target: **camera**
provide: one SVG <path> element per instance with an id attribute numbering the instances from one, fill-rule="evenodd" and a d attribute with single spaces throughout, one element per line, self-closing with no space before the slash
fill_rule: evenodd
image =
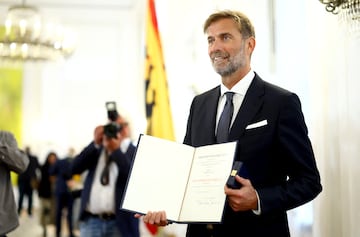
<path id="1" fill-rule="evenodd" d="M 116 102 L 112 101 L 108 101 L 110 102 L 106 102 L 105 107 L 106 105 L 108 119 L 113 122 L 115 122 L 119 116 L 118 111 L 117 113 Z"/>
<path id="2" fill-rule="evenodd" d="M 116 102 L 112 101 L 108 101 L 110 102 L 106 102 L 106 104 L 107 114 L 108 118 L 111 122 L 105 125 L 104 126 L 104 135 L 108 137 L 109 138 L 115 138 L 117 137 L 117 133 L 121 131 L 122 127 L 121 125 L 115 122 L 118 119 L 119 115 L 117 111 L 116 104 Z"/>
<path id="3" fill-rule="evenodd" d="M 105 125 L 104 128 L 104 135 L 109 138 L 115 138 L 117 137 L 117 133 L 121 131 L 122 127 L 120 124 L 113 122 L 110 123 Z"/>

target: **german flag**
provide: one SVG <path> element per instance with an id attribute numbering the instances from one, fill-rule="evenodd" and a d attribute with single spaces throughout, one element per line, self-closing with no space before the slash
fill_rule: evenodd
<path id="1" fill-rule="evenodd" d="M 164 60 L 158 26 L 155 8 L 155 4 L 154 0 L 148 0 L 146 28 L 146 47 L 145 52 L 146 52 L 145 75 L 146 89 L 145 93 L 146 105 L 147 129 L 146 133 L 153 136 L 171 140 L 175 140 L 172 118 L 166 74 Z"/>
<path id="2" fill-rule="evenodd" d="M 148 0 L 147 3 L 146 38 L 145 55 L 146 55 L 145 68 L 145 98 L 146 102 L 147 134 L 153 136 L 171 140 L 175 140 L 174 133 L 168 88 L 165 66 L 157 20 L 154 0 Z M 158 234 L 159 228 L 154 225 L 146 224 L 148 231 L 153 235 Z"/>

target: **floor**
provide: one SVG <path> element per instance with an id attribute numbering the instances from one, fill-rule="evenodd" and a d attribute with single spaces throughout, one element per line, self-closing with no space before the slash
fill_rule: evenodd
<path id="1" fill-rule="evenodd" d="M 20 224 L 19 227 L 12 232 L 7 235 L 9 237 L 44 237 L 43 233 L 43 229 L 40 224 L 39 211 L 39 201 L 38 196 L 36 192 L 34 192 L 33 197 L 33 209 L 32 211 L 33 215 L 29 216 L 26 211 L 27 209 L 27 197 L 24 197 L 23 205 L 23 209 L 19 216 L 19 220 Z M 47 233 L 46 237 L 55 237 L 55 225 L 49 225 L 45 228 Z M 62 225 L 62 237 L 68 237 L 68 235 L 66 219 L 64 218 Z M 14 187 L 14 194 L 17 201 L 18 190 Z M 78 210 L 79 202 L 75 202 L 74 210 Z M 80 236 L 79 231 L 75 229 L 75 235 Z"/>
<path id="2" fill-rule="evenodd" d="M 8 234 L 8 237 L 26 237 L 24 236 L 33 237 L 43 237 L 43 230 L 39 223 L 39 218 L 37 214 L 37 210 L 35 208 L 33 215 L 33 216 L 29 217 L 25 212 L 21 213 L 20 218 L 20 226 L 14 231 Z M 47 228 L 47 237 L 55 237 L 55 227 L 51 225 L 50 224 Z"/>
<path id="3" fill-rule="evenodd" d="M 19 217 L 20 224 L 18 228 L 12 232 L 8 234 L 8 237 L 44 237 L 43 233 L 43 228 L 41 227 L 37 208 L 34 208 L 33 213 L 31 217 L 27 215 L 27 214 L 24 210 L 20 215 L 20 219 Z M 45 228 L 47 233 L 46 237 L 55 237 L 55 226 L 53 225 L 49 225 Z M 62 237 L 68 237 L 68 232 L 66 228 L 66 220 L 63 221 L 63 226 Z M 80 232 L 76 229 L 75 233 L 78 237 Z"/>
<path id="4" fill-rule="evenodd" d="M 36 192 L 33 197 L 34 201 L 33 208 L 33 215 L 29 217 L 26 211 L 27 205 L 27 200 L 28 199 L 24 198 L 23 206 L 23 210 L 19 216 L 20 226 L 12 232 L 7 235 L 9 237 L 44 237 L 43 233 L 43 229 L 40 224 L 39 213 L 39 202 Z M 180 237 L 185 236 L 186 226 L 182 225 L 177 225 L 174 224 L 167 227 L 155 237 Z M 154 237 L 146 229 L 143 223 L 140 223 L 140 229 L 141 237 Z M 47 237 L 55 237 L 55 225 L 48 225 L 46 229 L 47 231 Z M 63 222 L 63 229 L 61 237 L 69 237 L 66 224 L 66 220 L 64 218 Z M 74 207 L 75 212 L 75 216 L 80 204 L 79 200 Z M 80 236 L 79 230 L 75 230 L 75 235 Z M 17 191 L 18 190 L 14 189 L 15 198 L 17 199 Z M 76 226 L 77 224 L 76 220 L 74 226 Z"/>

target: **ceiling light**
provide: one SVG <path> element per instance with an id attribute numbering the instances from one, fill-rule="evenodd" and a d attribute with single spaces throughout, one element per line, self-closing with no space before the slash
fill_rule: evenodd
<path id="1" fill-rule="evenodd" d="M 17 5 L 11 6 L 8 10 L 4 25 L 0 29 L 0 59 L 5 60 L 55 60 L 61 58 L 68 58 L 74 52 L 76 40 L 75 34 L 58 23 L 45 20 L 36 7 L 27 5 L 26 5 L 24 0 L 21 5 Z"/>

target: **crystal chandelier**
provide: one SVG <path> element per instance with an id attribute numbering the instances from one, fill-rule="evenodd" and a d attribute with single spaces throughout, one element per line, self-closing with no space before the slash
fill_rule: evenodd
<path id="1" fill-rule="evenodd" d="M 55 60 L 69 57 L 74 51 L 76 42 L 74 33 L 66 29 L 60 24 L 53 22 L 46 22 L 36 7 L 27 5 L 25 4 L 25 0 L 23 0 L 22 4 L 11 6 L 8 10 L 4 25 L 0 29 L 0 60 L 37 60 L 41 61 L 46 60 Z"/>
<path id="2" fill-rule="evenodd" d="M 360 0 L 320 0 L 320 2 L 326 5 L 325 9 L 329 12 L 333 13 L 334 14 L 338 14 L 340 22 L 345 25 L 351 35 L 358 37 L 360 37 Z"/>

